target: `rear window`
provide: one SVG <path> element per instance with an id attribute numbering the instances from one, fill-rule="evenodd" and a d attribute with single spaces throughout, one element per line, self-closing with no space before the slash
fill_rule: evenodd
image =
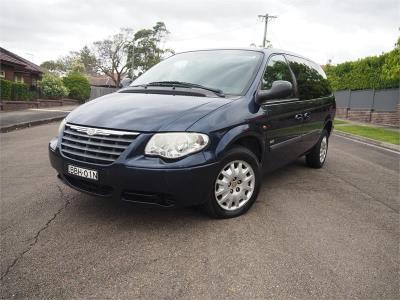
<path id="1" fill-rule="evenodd" d="M 331 95 L 332 93 L 329 83 L 326 76 L 324 72 L 320 66 L 310 61 L 294 56 L 286 55 L 290 66 L 297 80 L 299 95 L 300 100 L 305 100 L 324 97 Z"/>

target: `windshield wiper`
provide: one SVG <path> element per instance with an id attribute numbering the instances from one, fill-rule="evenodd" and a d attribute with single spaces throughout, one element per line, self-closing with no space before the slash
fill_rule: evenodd
<path id="1" fill-rule="evenodd" d="M 222 90 L 208 87 L 198 84 L 191 83 L 178 81 L 159 81 L 155 82 L 151 82 L 147 84 L 144 85 L 147 86 L 163 86 L 182 87 L 197 88 L 210 91 L 216 94 L 221 97 L 225 97 L 225 96 Z"/>

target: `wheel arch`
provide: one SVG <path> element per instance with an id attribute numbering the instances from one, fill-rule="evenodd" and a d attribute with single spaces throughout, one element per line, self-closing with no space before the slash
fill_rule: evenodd
<path id="1" fill-rule="evenodd" d="M 326 129 L 328 133 L 328 135 L 331 135 L 333 128 L 333 121 L 330 115 L 328 116 L 327 116 L 324 123 L 324 128 L 322 129 Z"/>
<path id="2" fill-rule="evenodd" d="M 253 152 L 256 157 L 260 163 L 264 160 L 263 159 L 265 148 L 265 143 L 262 134 L 250 129 L 248 125 L 243 125 L 232 128 L 226 133 L 220 141 L 217 147 L 216 152 L 216 157 L 219 158 L 228 150 L 236 146 L 241 146 L 246 148 Z"/>

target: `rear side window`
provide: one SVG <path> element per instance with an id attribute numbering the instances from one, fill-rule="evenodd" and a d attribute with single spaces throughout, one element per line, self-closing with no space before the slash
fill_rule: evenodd
<path id="1" fill-rule="evenodd" d="M 281 80 L 290 81 L 293 85 L 293 78 L 284 56 L 280 55 L 274 55 L 269 58 L 266 70 L 263 76 L 261 90 L 267 90 L 271 88 L 274 81 Z"/>
<path id="2" fill-rule="evenodd" d="M 299 95 L 300 100 L 306 100 L 310 99 L 319 98 L 331 95 L 331 89 L 328 81 L 324 72 L 320 66 L 310 61 L 297 57 L 289 55 L 286 55 L 287 60 L 288 59 L 290 67 L 294 74 L 296 78 L 298 87 Z"/>

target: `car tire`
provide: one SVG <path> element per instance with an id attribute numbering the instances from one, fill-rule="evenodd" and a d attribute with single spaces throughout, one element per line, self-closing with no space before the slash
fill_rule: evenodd
<path id="1" fill-rule="evenodd" d="M 306 155 L 306 162 L 309 167 L 314 168 L 322 168 L 326 160 L 329 142 L 329 136 L 328 132 L 324 129 L 316 145 L 312 148 L 311 152 Z"/>
<path id="2" fill-rule="evenodd" d="M 252 205 L 255 201 L 259 192 L 261 177 L 261 169 L 259 161 L 253 152 L 244 147 L 236 146 L 228 151 L 223 157 L 219 165 L 218 171 L 214 176 L 213 185 L 209 196 L 204 206 L 207 212 L 211 217 L 218 218 L 231 218 L 239 216 L 245 213 Z"/>

